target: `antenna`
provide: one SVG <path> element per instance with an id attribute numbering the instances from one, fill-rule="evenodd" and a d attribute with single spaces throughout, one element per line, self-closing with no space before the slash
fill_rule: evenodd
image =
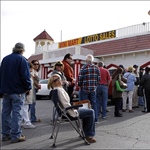
<path id="1" fill-rule="evenodd" d="M 62 31 L 61 29 L 60 41 L 62 41 Z"/>

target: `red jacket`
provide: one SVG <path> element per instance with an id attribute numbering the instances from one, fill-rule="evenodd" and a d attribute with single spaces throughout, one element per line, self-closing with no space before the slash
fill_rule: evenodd
<path id="1" fill-rule="evenodd" d="M 64 65 L 64 71 L 63 71 L 65 76 L 67 79 L 67 81 L 70 81 L 72 86 L 74 85 L 74 73 L 73 69 L 67 61 L 63 60 L 62 62 Z"/>

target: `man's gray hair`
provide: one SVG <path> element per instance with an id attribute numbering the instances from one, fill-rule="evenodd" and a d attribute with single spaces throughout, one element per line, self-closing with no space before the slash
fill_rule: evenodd
<path id="1" fill-rule="evenodd" d="M 94 60 L 94 59 L 93 55 L 89 54 L 86 56 L 86 61 L 89 62 L 93 62 Z"/>
<path id="2" fill-rule="evenodd" d="M 13 47 L 13 52 L 16 53 L 23 53 L 21 52 L 25 51 L 25 49 L 24 44 L 20 43 L 16 43 L 14 49 Z"/>
<path id="3" fill-rule="evenodd" d="M 100 61 L 98 64 L 99 67 L 104 67 L 104 62 Z"/>

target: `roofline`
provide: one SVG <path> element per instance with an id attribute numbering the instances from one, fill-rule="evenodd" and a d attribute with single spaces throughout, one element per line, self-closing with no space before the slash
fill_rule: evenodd
<path id="1" fill-rule="evenodd" d="M 109 54 L 105 55 L 99 55 L 93 57 L 99 57 L 112 56 L 125 54 L 136 53 L 145 52 L 150 50 L 150 49 L 143 49 L 145 50 L 132 51 L 128 52 L 116 53 Z"/>

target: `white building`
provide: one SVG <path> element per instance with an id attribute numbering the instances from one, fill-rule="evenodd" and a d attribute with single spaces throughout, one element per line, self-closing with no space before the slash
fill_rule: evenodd
<path id="1" fill-rule="evenodd" d="M 116 67 L 121 64 L 126 68 L 135 64 L 143 68 L 150 65 L 150 23 L 144 23 L 119 29 L 105 32 L 87 36 L 60 42 L 56 44 L 51 37 L 45 30 L 34 39 L 35 43 L 35 54 L 31 56 L 28 60 L 30 61 L 34 59 L 40 60 L 41 68 L 40 72 L 41 78 L 47 78 L 49 73 L 53 70 L 53 66 L 56 61 L 62 60 L 66 53 L 70 53 L 73 55 L 74 61 L 73 65 L 75 73 L 76 78 L 81 67 L 85 62 L 85 56 L 88 54 L 92 54 L 95 58 L 95 63 L 100 60 L 104 62 L 104 63 L 108 69 L 113 69 L 113 67 Z"/>

